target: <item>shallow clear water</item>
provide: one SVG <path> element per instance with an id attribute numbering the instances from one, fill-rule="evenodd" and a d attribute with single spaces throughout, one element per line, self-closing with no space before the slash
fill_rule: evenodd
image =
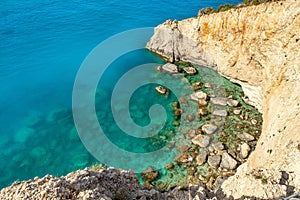
<path id="1" fill-rule="evenodd" d="M 197 15 L 198 9 L 208 6 L 216 6 L 221 3 L 238 2 L 238 0 L 227 0 L 205 1 L 198 0 L 180 1 L 143 1 L 125 0 L 83 1 L 79 0 L 73 1 L 44 0 L 24 1 L 1 1 L 0 6 L 0 104 L 0 188 L 9 185 L 13 181 L 26 179 L 47 174 L 62 175 L 74 170 L 86 167 L 96 162 L 83 146 L 79 138 L 72 119 L 71 104 L 72 89 L 76 74 L 82 61 L 97 44 L 112 35 L 125 30 L 139 27 L 154 26 L 168 19 L 180 19 Z M 128 59 L 121 60 L 111 71 L 112 77 L 118 77 L 118 73 L 123 72 L 119 69 L 128 69 L 138 62 L 150 61 L 159 62 L 158 58 L 144 50 Z M 108 96 L 97 96 L 99 105 L 106 101 Z M 166 106 L 169 102 L 158 99 L 157 94 L 153 93 L 155 98 Z M 141 121 L 137 118 L 137 123 L 145 123 L 143 116 Z M 132 105 L 140 105 L 133 98 Z M 108 78 L 108 83 L 116 80 Z M 154 88 L 150 85 L 149 91 Z M 124 63 L 128 64 L 125 68 Z M 140 90 L 141 93 L 146 90 Z M 147 103 L 151 103 L 150 99 Z"/>

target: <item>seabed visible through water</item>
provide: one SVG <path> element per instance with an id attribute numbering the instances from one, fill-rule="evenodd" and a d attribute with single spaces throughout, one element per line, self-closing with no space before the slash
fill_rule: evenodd
<path id="1" fill-rule="evenodd" d="M 102 113 L 109 113 L 106 106 L 98 106 L 99 121 L 106 120 L 107 124 L 106 130 L 109 134 L 114 133 L 110 137 L 118 145 L 129 151 L 150 152 L 161 148 L 167 145 L 170 149 L 174 148 L 176 152 L 172 162 L 166 163 L 164 168 L 160 169 L 156 169 L 150 166 L 143 172 L 138 175 L 142 184 L 150 188 L 155 187 L 162 189 L 167 189 L 179 185 L 186 188 L 189 184 L 205 184 L 210 189 L 214 189 L 218 187 L 224 179 L 234 174 L 236 167 L 245 162 L 250 153 L 255 149 L 256 143 L 261 133 L 262 117 L 258 110 L 243 101 L 244 94 L 240 86 L 231 82 L 213 70 L 209 68 L 201 66 L 194 66 L 188 63 L 174 63 L 178 66 L 180 73 L 174 74 L 169 74 L 153 68 L 153 74 L 151 74 L 158 84 L 152 84 L 141 87 L 133 94 L 130 104 L 130 112 L 133 119 L 139 126 L 147 125 L 149 122 L 148 110 L 154 102 L 163 105 L 168 114 L 166 123 L 162 130 L 155 136 L 145 140 L 136 140 L 129 137 L 120 139 L 118 133 L 118 127 L 112 126 L 114 119 Z M 174 82 L 180 90 L 185 91 L 197 92 L 201 91 L 208 95 L 206 100 L 197 102 L 190 99 L 191 92 L 187 94 L 183 92 L 178 100 L 170 89 L 167 95 L 160 94 L 154 89 L 159 85 L 160 79 L 169 82 Z M 235 166 L 231 168 L 222 164 L 222 159 L 227 159 L 222 157 L 224 153 L 236 162 Z M 212 134 L 207 134 L 203 130 L 202 126 L 208 124 L 217 126 L 217 130 Z M 192 140 L 209 136 L 209 144 L 204 144 L 202 147 Z M 189 66 L 197 68 L 197 74 L 193 75 L 189 75 L 183 71 L 183 68 Z M 154 95 L 152 100 L 148 98 L 140 98 L 138 97 L 149 96 L 149 94 Z M 104 99 L 96 102 L 101 102 L 106 98 L 102 91 L 100 96 Z M 188 88 L 182 88 L 183 85 L 188 85 Z M 184 104 L 185 110 L 180 106 Z M 199 110 L 191 110 L 195 108 Z M 156 162 L 164 162 L 159 160 Z"/>
<path id="2" fill-rule="evenodd" d="M 153 68 L 150 75 L 156 83 L 142 86 L 133 93 L 129 103 L 130 116 L 137 125 L 144 126 L 150 123 L 149 108 L 155 103 L 163 106 L 167 114 L 165 123 L 162 129 L 152 137 L 144 139 L 131 137 L 122 132 L 115 122 L 111 110 L 111 95 L 114 84 L 127 70 L 142 63 L 152 62 L 164 64 L 164 61 L 145 50 L 141 52 L 135 52 L 127 58 L 121 58 L 111 65 L 114 66 L 123 66 L 122 70 L 109 69 L 100 84 L 95 96 L 97 116 L 103 130 L 107 136 L 114 144 L 127 151 L 136 152 L 151 152 L 166 146 L 175 152 L 174 156 L 169 163 L 158 159 L 165 167 L 161 169 L 149 168 L 144 172 L 138 175 L 142 184 L 149 187 L 156 187 L 165 189 L 178 185 L 184 187 L 188 184 L 204 183 L 211 189 L 217 187 L 222 179 L 234 174 L 235 170 L 229 170 L 220 167 L 221 161 L 216 160 L 214 166 L 208 161 L 212 156 L 221 157 L 222 153 L 227 152 L 240 165 L 248 159 L 241 157 L 241 144 L 246 143 L 250 148 L 249 153 L 255 149 L 256 142 L 261 132 L 262 116 L 255 108 L 245 103 L 242 98 L 244 95 L 241 87 L 222 77 L 210 68 L 199 66 L 193 66 L 198 70 L 196 75 L 187 75 L 181 68 L 191 64 L 185 63 L 176 63 L 180 69 L 180 73 L 171 75 L 157 70 Z M 6 151 L 2 152 L 5 159 L 13 160 L 5 166 L 18 171 L 8 170 L 1 172 L 0 184 L 4 186 L 17 179 L 21 180 L 49 174 L 60 176 L 75 170 L 95 166 L 90 169 L 97 169 L 96 165 L 100 164 L 83 146 L 76 130 L 72 116 L 72 110 L 67 108 L 56 108 L 47 114 L 40 112 L 33 112 L 24 119 L 22 128 L 16 131 L 12 138 L 7 138 L 0 140 L 0 144 Z M 191 141 L 199 135 L 208 135 L 201 130 L 204 124 L 215 124 L 219 127 L 215 133 L 210 135 L 210 146 L 200 147 Z M 183 93 L 176 96 L 170 89 L 167 96 L 158 94 L 155 89 L 162 81 L 172 82 Z M 238 105 L 234 106 L 227 105 L 220 108 L 211 102 L 213 97 L 220 97 L 238 101 Z M 187 91 L 193 92 L 201 91 L 207 94 L 206 104 L 190 100 L 190 95 Z M 213 115 L 214 110 L 226 109 L 227 117 L 218 117 Z M 243 133 L 249 133 L 254 139 L 246 141 L 239 136 Z M 127 63 L 123 60 L 141 57 L 146 58 L 139 61 Z M 122 105 L 114 105 L 120 115 L 124 112 Z M 203 163 L 198 157 L 207 151 Z M 15 148 L 10 146 L 11 141 L 19 143 Z M 220 143 L 224 147 L 212 148 Z M 181 88 L 184 84 L 189 88 Z M 184 107 L 183 111 L 178 111 Z"/>

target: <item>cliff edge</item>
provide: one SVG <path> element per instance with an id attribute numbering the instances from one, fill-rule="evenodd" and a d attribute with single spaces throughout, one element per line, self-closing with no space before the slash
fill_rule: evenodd
<path id="1" fill-rule="evenodd" d="M 239 167 L 236 174 L 228 179 L 223 183 L 222 188 L 226 194 L 239 198 L 243 195 L 264 198 L 275 198 L 286 195 L 287 193 L 300 191 L 300 77 L 300 0 L 285 0 L 229 10 L 229 11 L 205 15 L 178 21 L 169 20 L 155 28 L 155 33 L 147 45 L 148 49 L 164 57 L 170 61 L 187 61 L 197 64 L 209 66 L 216 70 L 222 75 L 242 86 L 248 103 L 254 105 L 263 115 L 264 120 L 262 134 L 257 144 L 256 150 L 252 153 L 247 162 Z"/>

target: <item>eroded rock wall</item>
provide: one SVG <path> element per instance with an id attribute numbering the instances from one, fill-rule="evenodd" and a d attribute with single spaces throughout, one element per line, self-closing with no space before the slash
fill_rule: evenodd
<path id="1" fill-rule="evenodd" d="M 300 189 L 300 52 L 300 0 L 287 0 L 236 9 L 232 9 L 226 12 L 216 13 L 178 21 L 168 21 L 156 27 L 154 35 L 148 43 L 147 48 L 171 61 L 182 60 L 209 66 L 215 69 L 221 74 L 229 79 L 242 85 L 245 94 L 248 98 L 249 103 L 257 107 L 263 114 L 263 128 L 261 137 L 255 150 L 245 164 L 241 166 L 236 175 L 225 181 L 222 187 L 227 194 L 231 194 L 237 198 L 243 195 L 267 198 L 274 198 Z"/>

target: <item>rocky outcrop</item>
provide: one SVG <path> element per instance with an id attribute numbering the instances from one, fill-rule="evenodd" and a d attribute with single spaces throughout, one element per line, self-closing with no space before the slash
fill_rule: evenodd
<path id="1" fill-rule="evenodd" d="M 250 196 L 254 195 L 263 198 L 275 198 L 287 194 L 291 188 L 295 191 L 300 191 L 300 91 L 300 0 L 286 0 L 229 10 L 225 12 L 216 13 L 178 21 L 168 21 L 156 27 L 154 35 L 148 43 L 147 48 L 171 61 L 177 61 L 182 60 L 211 67 L 234 82 L 239 83 L 243 88 L 245 96 L 244 100 L 253 105 L 263 114 L 263 130 L 255 151 L 250 156 L 247 162 L 239 167 L 236 174 L 224 182 L 222 187 L 226 193 L 238 198 L 243 195 Z M 283 181 L 283 173 L 287 178 Z"/>
<path id="2" fill-rule="evenodd" d="M 79 170 L 59 178 L 49 175 L 42 178 L 36 178 L 32 180 L 17 182 L 10 186 L 1 190 L 0 193 L 0 200 L 19 200 L 28 199 L 32 200 L 53 199 L 96 200 L 114 200 L 151 199 L 155 200 L 170 199 L 177 199 L 184 200 L 193 199 L 197 200 L 216 199 L 227 199 L 221 191 L 214 193 L 210 192 L 201 185 L 193 186 L 177 187 L 168 191 L 161 191 L 154 189 L 149 189 L 141 187 L 137 177 L 134 172 L 110 168 L 108 169 L 103 169 L 99 171 Z"/>

